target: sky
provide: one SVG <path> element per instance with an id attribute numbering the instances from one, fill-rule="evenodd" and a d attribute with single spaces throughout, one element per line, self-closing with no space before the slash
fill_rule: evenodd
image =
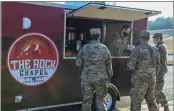
<path id="1" fill-rule="evenodd" d="M 116 2 L 116 5 L 121 6 L 129 7 L 134 8 L 138 8 L 151 10 L 162 11 L 162 13 L 158 15 L 150 17 L 149 16 L 149 20 L 154 20 L 159 17 L 173 17 L 173 2 Z M 62 4 L 65 2 L 57 2 Z"/>
<path id="2" fill-rule="evenodd" d="M 173 17 L 173 3 L 171 2 L 117 2 L 117 5 L 129 7 L 134 8 L 140 8 L 147 9 L 151 10 L 162 11 L 162 13 L 158 15 L 151 17 L 149 17 L 149 20 L 153 20 L 157 18 L 158 17 L 163 17 L 161 16 L 166 17 Z"/>

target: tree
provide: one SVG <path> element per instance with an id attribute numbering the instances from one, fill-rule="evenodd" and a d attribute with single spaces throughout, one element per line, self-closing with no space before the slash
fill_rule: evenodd
<path id="1" fill-rule="evenodd" d="M 153 21 L 149 21 L 148 24 L 148 29 L 150 30 L 154 30 L 167 29 L 172 29 L 173 27 L 173 18 L 169 17 L 168 18 L 161 17 L 157 18 L 157 19 Z"/>

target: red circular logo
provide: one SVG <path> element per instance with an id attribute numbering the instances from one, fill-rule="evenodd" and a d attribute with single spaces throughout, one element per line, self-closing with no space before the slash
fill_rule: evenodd
<path id="1" fill-rule="evenodd" d="M 24 85 L 31 86 L 36 86 L 41 84 L 47 81 L 52 77 L 56 70 L 58 65 L 58 51 L 53 41 L 46 36 L 42 34 L 36 33 L 31 33 L 22 36 L 15 41 L 11 46 L 8 53 L 8 58 L 7 60 L 8 64 L 8 68 L 11 75 L 15 80 Z"/>

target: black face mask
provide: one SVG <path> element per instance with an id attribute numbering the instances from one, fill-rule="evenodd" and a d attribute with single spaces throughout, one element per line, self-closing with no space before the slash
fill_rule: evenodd
<path id="1" fill-rule="evenodd" d="M 126 32 L 123 33 L 125 37 L 126 36 L 129 34 Z"/>
<path id="2" fill-rule="evenodd" d="M 140 46 L 140 41 L 138 41 L 139 42 L 136 42 L 135 46 L 136 48 L 139 44 Z"/>

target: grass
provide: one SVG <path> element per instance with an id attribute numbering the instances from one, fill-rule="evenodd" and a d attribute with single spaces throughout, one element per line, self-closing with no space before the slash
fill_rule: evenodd
<path id="1" fill-rule="evenodd" d="M 168 60 L 168 64 L 173 64 L 173 60 Z"/>
<path id="2" fill-rule="evenodd" d="M 171 37 L 166 37 L 165 36 L 164 41 L 168 49 L 168 54 L 173 54 L 173 36 L 169 36 Z M 168 64 L 173 64 L 173 60 L 168 60 Z"/>
<path id="3" fill-rule="evenodd" d="M 164 40 L 165 43 L 168 49 L 168 54 L 173 54 L 173 36 L 169 37 L 165 37 Z"/>
<path id="4" fill-rule="evenodd" d="M 164 41 L 168 49 L 168 54 L 173 54 L 173 36 L 169 36 L 171 37 L 166 37 L 165 36 Z M 168 64 L 173 64 L 173 60 L 168 60 Z"/>
<path id="5" fill-rule="evenodd" d="M 163 40 L 165 44 L 166 45 L 168 50 L 168 54 L 173 54 L 173 36 L 169 36 L 171 37 L 165 37 Z M 150 40 L 150 43 L 154 43 L 152 41 L 152 37 Z"/>
<path id="6" fill-rule="evenodd" d="M 173 56 L 173 36 L 168 36 L 170 37 L 166 37 L 163 39 L 165 44 L 166 45 L 168 50 L 168 54 L 172 54 Z M 168 60 L 168 64 L 173 64 L 173 60 Z M 152 43 L 152 39 L 151 37 L 150 43 Z"/>

